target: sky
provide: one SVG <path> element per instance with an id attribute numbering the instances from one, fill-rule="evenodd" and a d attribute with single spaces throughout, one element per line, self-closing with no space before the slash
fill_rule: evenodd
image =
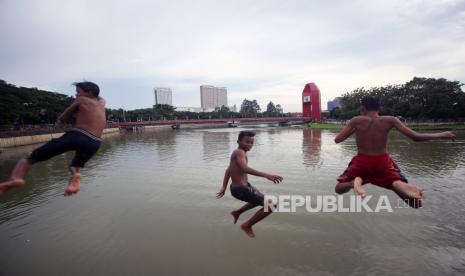
<path id="1" fill-rule="evenodd" d="M 228 105 L 240 105 L 244 99 L 257 100 L 263 111 L 270 101 L 283 107 L 285 112 L 301 112 L 301 93 L 306 83 L 314 82 L 321 91 L 322 110 L 326 110 L 326 101 L 360 87 L 366 88 L 405 83 L 415 77 L 445 78 L 449 80 L 465 82 L 465 1 L 441 0 L 314 1 L 310 0 L 197 1 L 117 0 L 0 0 L 0 78 L 17 86 L 34 87 L 71 95 L 75 95 L 73 82 L 86 80 L 98 83 L 109 108 L 137 109 L 151 107 L 154 103 L 153 87 L 170 87 L 173 92 L 173 106 L 200 107 L 200 84 L 228 87 Z"/>

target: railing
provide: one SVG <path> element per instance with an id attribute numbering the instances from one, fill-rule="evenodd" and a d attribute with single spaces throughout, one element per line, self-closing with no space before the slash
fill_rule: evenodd
<path id="1" fill-rule="evenodd" d="M 239 123 L 264 122 L 308 121 L 311 119 L 310 118 L 300 117 L 259 117 L 257 118 L 233 118 L 211 119 L 200 119 L 178 120 L 145 121 L 135 122 L 108 122 L 106 128 L 122 127 L 126 127 L 158 125 L 169 125 L 192 124 L 226 124 L 229 122 Z M 19 126 L 7 125 L 0 126 L 0 138 L 16 137 L 37 135 L 57 133 L 65 132 L 71 128 L 71 125 L 60 127 L 54 124 L 43 124 L 39 125 L 23 125 Z"/>
<path id="2" fill-rule="evenodd" d="M 235 118 L 213 119 L 200 119 L 184 120 L 173 120 L 151 121 L 127 122 L 112 122 L 110 125 L 114 127 L 127 127 L 138 126 L 161 125 L 168 125 L 191 124 L 218 124 L 232 122 L 239 123 L 243 123 L 258 122 L 256 123 L 265 122 L 302 121 L 311 121 L 311 117 L 271 117 L 263 118 L 257 117 L 259 118 Z"/>

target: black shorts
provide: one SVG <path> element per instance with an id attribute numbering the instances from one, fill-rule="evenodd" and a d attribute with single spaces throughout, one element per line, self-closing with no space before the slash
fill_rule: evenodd
<path id="1" fill-rule="evenodd" d="M 264 205 L 264 195 L 249 183 L 247 183 L 247 186 L 237 185 L 230 185 L 230 191 L 233 197 L 242 201 L 243 201 L 257 205 Z"/>
<path id="2" fill-rule="evenodd" d="M 98 151 L 101 143 L 100 139 L 83 130 L 76 130 L 74 129 L 67 132 L 57 139 L 53 139 L 47 143 L 33 151 L 27 159 L 31 160 L 33 162 L 44 161 L 68 151 L 75 151 L 75 155 L 71 163 L 71 166 L 76 167 L 84 167 L 85 163 Z"/>

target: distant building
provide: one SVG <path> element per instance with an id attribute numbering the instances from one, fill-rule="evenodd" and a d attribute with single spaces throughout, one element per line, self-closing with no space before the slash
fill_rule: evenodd
<path id="1" fill-rule="evenodd" d="M 227 88 L 225 87 L 217 87 L 209 85 L 201 85 L 200 88 L 201 106 L 204 111 L 210 110 L 216 108 L 216 107 L 227 106 Z"/>
<path id="2" fill-rule="evenodd" d="M 333 101 L 328 101 L 327 104 L 327 111 L 331 112 L 336 106 L 335 102 Z"/>
<path id="3" fill-rule="evenodd" d="M 229 106 L 229 110 L 233 112 L 237 112 L 237 106 L 235 105 L 231 106 Z"/>
<path id="4" fill-rule="evenodd" d="M 171 88 L 155 88 L 154 91 L 155 101 L 155 105 L 162 104 L 172 105 L 172 93 Z"/>
<path id="5" fill-rule="evenodd" d="M 330 113 L 334 108 L 338 107 L 341 108 L 342 106 L 342 97 L 337 97 L 335 98 L 333 99 L 335 100 L 329 101 L 327 103 L 327 108 Z"/>

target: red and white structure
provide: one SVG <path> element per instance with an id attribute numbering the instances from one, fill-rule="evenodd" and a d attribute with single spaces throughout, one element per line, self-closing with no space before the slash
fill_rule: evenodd
<path id="1" fill-rule="evenodd" d="M 321 100 L 320 91 L 314 82 L 306 84 L 302 93 L 302 108 L 303 112 L 302 116 L 311 118 L 311 120 L 316 121 L 321 121 Z"/>

